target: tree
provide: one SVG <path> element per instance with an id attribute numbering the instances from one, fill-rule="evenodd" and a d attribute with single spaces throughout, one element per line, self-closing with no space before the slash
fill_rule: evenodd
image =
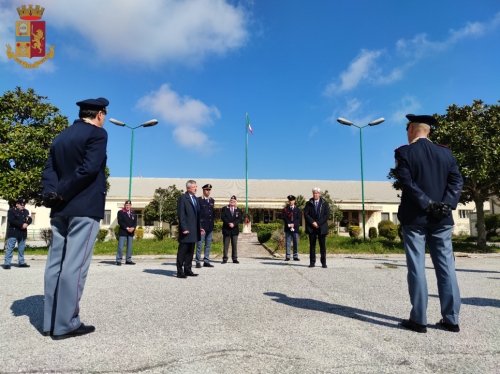
<path id="1" fill-rule="evenodd" d="M 152 201 L 144 208 L 144 219 L 148 222 L 154 221 L 161 222 L 167 222 L 171 224 L 177 224 L 177 199 L 185 192 L 182 190 L 178 190 L 174 184 L 165 189 L 161 188 L 156 188 Z"/>
<path id="2" fill-rule="evenodd" d="M 500 105 L 489 105 L 480 100 L 474 100 L 471 106 L 467 105 L 460 107 L 454 104 L 448 107 L 446 115 L 436 115 L 437 123 L 429 136 L 431 140 L 449 147 L 457 161 L 458 167 L 464 180 L 460 201 L 462 203 L 474 202 L 476 206 L 478 237 L 477 246 L 482 249 L 486 248 L 486 240 L 485 217 L 483 203 L 493 196 L 500 194 Z M 398 177 L 392 172 L 387 178 Z"/>
<path id="3" fill-rule="evenodd" d="M 306 200 L 303 195 L 298 195 L 296 198 L 295 204 L 302 212 L 304 209 L 306 204 Z"/>
<path id="4" fill-rule="evenodd" d="M 12 207 L 19 197 L 40 204 L 39 196 L 41 192 L 41 176 L 47 159 L 50 146 L 54 138 L 69 125 L 67 117 L 62 115 L 58 108 L 45 101 L 49 98 L 37 94 L 30 87 L 24 92 L 19 86 L 13 91 L 7 91 L 0 98 L 0 197 L 8 201 Z"/>
<path id="5" fill-rule="evenodd" d="M 342 220 L 343 216 L 342 212 L 331 198 L 329 194 L 328 190 L 325 190 L 322 196 L 329 205 L 330 209 L 330 214 L 329 219 L 332 220 L 335 225 Z"/>

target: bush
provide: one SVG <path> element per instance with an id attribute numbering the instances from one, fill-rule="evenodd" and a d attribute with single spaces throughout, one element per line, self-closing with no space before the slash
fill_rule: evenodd
<path id="1" fill-rule="evenodd" d="M 352 237 L 356 238 L 360 235 L 361 231 L 361 228 L 359 226 L 351 225 L 349 227 L 349 233 L 350 237 Z"/>
<path id="2" fill-rule="evenodd" d="M 275 250 L 274 252 L 279 251 L 277 250 L 285 249 L 286 244 L 285 239 L 285 235 L 284 230 L 277 230 L 273 232 L 271 237 L 276 244 Z"/>
<path id="3" fill-rule="evenodd" d="M 403 241 L 403 235 L 402 228 L 401 224 L 399 224 L 397 225 L 398 235 L 400 240 Z"/>
<path id="4" fill-rule="evenodd" d="M 256 232 L 259 233 L 264 231 L 266 232 L 268 231 L 272 233 L 274 231 L 284 228 L 284 224 L 282 220 L 278 221 L 280 222 L 275 222 L 266 224 L 262 223 L 258 223 L 252 224 L 252 232 Z"/>
<path id="5" fill-rule="evenodd" d="M 104 241 L 108 234 L 109 230 L 107 229 L 100 229 L 97 234 L 97 241 L 100 242 L 104 242 Z"/>
<path id="6" fill-rule="evenodd" d="M 223 222 L 221 221 L 217 221 L 215 222 L 214 223 L 214 227 L 213 232 L 216 233 L 222 232 L 222 230 Z"/>
<path id="7" fill-rule="evenodd" d="M 215 232 L 215 230 L 212 234 L 212 243 L 223 243 L 223 237 L 222 232 Z"/>
<path id="8" fill-rule="evenodd" d="M 119 232 L 120 226 L 118 225 L 116 225 L 113 229 L 114 234 L 117 241 L 119 238 Z"/>
<path id="9" fill-rule="evenodd" d="M 372 239 L 377 238 L 378 236 L 377 228 L 373 227 L 370 227 L 369 230 L 369 238 Z"/>
<path id="10" fill-rule="evenodd" d="M 144 230 L 140 225 L 139 228 L 136 229 L 134 233 L 134 236 L 136 240 L 140 240 L 143 239 L 144 234 Z"/>
<path id="11" fill-rule="evenodd" d="M 379 229 L 379 235 L 382 237 L 384 237 L 390 240 L 395 240 L 398 236 L 398 229 L 396 225 L 392 224 L 393 225 L 388 225 L 384 226 Z"/>
<path id="12" fill-rule="evenodd" d="M 52 239 L 52 229 L 50 228 L 46 228 L 44 229 L 40 229 L 40 235 L 42 239 L 43 240 L 44 240 L 48 248 L 50 244 Z"/>
<path id="13" fill-rule="evenodd" d="M 491 235 L 495 235 L 498 228 L 500 228 L 500 214 L 486 214 L 485 217 L 485 228 L 487 232 Z"/>
<path id="14" fill-rule="evenodd" d="M 170 234 L 170 230 L 161 228 L 156 228 L 151 231 L 151 232 L 155 237 L 158 240 L 162 240 Z"/>
<path id="15" fill-rule="evenodd" d="M 263 232 L 258 232 L 258 240 L 260 244 L 266 243 L 266 242 L 270 240 L 272 236 L 272 232 L 270 231 L 261 231 Z"/>
<path id="16" fill-rule="evenodd" d="M 380 234 L 380 230 L 383 226 L 390 225 L 394 226 L 394 223 L 390 220 L 383 220 L 378 223 L 378 229 Z"/>

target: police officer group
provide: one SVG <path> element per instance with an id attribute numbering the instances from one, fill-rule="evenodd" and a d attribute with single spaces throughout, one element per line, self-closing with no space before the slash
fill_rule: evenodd
<path id="1" fill-rule="evenodd" d="M 53 235 L 47 259 L 45 274 L 43 335 L 59 340 L 87 334 L 95 331 L 95 327 L 81 323 L 79 303 L 86 280 L 100 221 L 104 216 L 106 185 L 105 177 L 107 133 L 103 127 L 109 102 L 104 98 L 79 101 L 79 118 L 53 140 L 42 178 L 42 201 L 45 206 L 51 208 L 50 216 Z M 448 148 L 429 142 L 428 135 L 436 121 L 433 116 L 409 114 L 406 130 L 409 144 L 395 149 L 396 170 L 403 192 L 398 214 L 402 227 L 408 270 L 408 288 L 412 307 L 409 318 L 402 320 L 401 326 L 419 333 L 426 333 L 427 286 L 425 276 L 425 244 L 429 247 L 437 278 L 442 317 L 438 324 L 448 331 L 459 332 L 458 318 L 461 300 L 456 276 L 451 237 L 454 222 L 450 212 L 457 207 L 463 182 L 454 157 Z M 214 225 L 214 200 L 210 195 L 212 184 L 203 185 L 203 196 L 196 197 L 197 186 L 194 180 L 186 182 L 186 191 L 177 201 L 178 229 L 177 278 L 185 278 L 198 276 L 192 270 L 193 257 L 196 249 L 196 268 L 213 267 L 210 261 L 210 250 Z M 317 240 L 320 248 L 320 260 L 322 268 L 326 268 L 326 237 L 328 233 L 329 204 L 321 196 L 321 188 L 314 187 L 304 209 L 305 231 L 309 237 L 309 267 L 315 267 Z M 23 268 L 30 267 L 24 260 L 24 249 L 27 236 L 27 227 L 33 222 L 21 198 L 8 213 L 9 228 L 7 234 L 4 269 L 10 269 L 14 247 L 18 242 L 18 267 Z M 224 247 L 222 265 L 229 261 L 228 249 L 231 242 L 231 259 L 234 264 L 239 264 L 237 248 L 239 225 L 243 218 L 242 211 L 236 206 L 237 196 L 231 196 L 228 205 L 223 207 L 221 212 Z M 118 212 L 119 238 L 115 265 L 121 265 L 124 247 L 127 242 L 125 264 L 132 265 L 132 240 L 137 224 L 137 215 L 131 210 L 131 201 L 127 199 L 123 209 Z M 296 196 L 288 195 L 289 204 L 284 208 L 283 216 L 286 239 L 286 261 L 299 261 L 298 248 L 298 235 L 302 220 L 302 212 L 295 204 Z"/>

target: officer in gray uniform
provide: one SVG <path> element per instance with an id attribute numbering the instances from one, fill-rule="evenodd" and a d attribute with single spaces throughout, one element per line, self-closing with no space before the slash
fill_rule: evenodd
<path id="1" fill-rule="evenodd" d="M 31 266 L 24 262 L 24 252 L 27 236 L 27 227 L 32 223 L 32 219 L 29 214 L 29 211 L 25 209 L 25 199 L 18 199 L 15 207 L 8 211 L 8 216 L 9 228 L 7 232 L 7 237 L 4 263 L 2 267 L 7 270 L 11 268 L 11 264 L 14 248 L 17 240 L 18 246 L 18 268 L 27 268 Z"/>
<path id="2" fill-rule="evenodd" d="M 420 333 L 427 333 L 427 322 L 426 313 L 428 301 L 428 292 L 425 273 L 425 246 L 428 245 L 436 273 L 442 318 L 437 324 L 454 333 L 460 331 L 458 320 L 461 302 L 459 289 L 455 271 L 455 265 L 451 237 L 454 223 L 451 211 L 457 207 L 462 189 L 463 181 L 455 159 L 448 148 L 433 143 L 427 138 L 430 132 L 430 127 L 436 123 L 434 116 L 408 114 L 407 135 L 409 144 L 395 149 L 396 172 L 403 191 L 398 213 L 398 217 L 401 222 L 408 270 L 408 283 L 410 299 L 412 306 L 409 319 L 402 320 L 402 326 Z"/>
<path id="3" fill-rule="evenodd" d="M 100 221 L 104 216 L 106 189 L 106 179 L 105 174 L 106 160 L 107 132 L 103 128 L 109 102 L 103 98 L 83 100 L 76 104 L 80 107 L 79 118 L 54 139 L 42 177 L 42 200 L 44 205 L 51 208 L 51 224 L 53 235 L 47 259 L 45 274 L 43 334 L 57 340 L 83 335 L 95 331 L 95 327 L 85 325 L 80 321 L 79 302 L 82 295 L 91 259 Z"/>

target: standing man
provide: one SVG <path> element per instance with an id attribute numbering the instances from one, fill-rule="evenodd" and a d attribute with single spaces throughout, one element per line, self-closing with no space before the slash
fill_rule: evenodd
<path id="1" fill-rule="evenodd" d="M 438 324 L 450 331 L 459 332 L 458 317 L 461 304 L 460 294 L 455 272 L 455 264 L 451 238 L 454 222 L 451 211 L 457 207 L 462 189 L 463 181 L 454 157 L 448 148 L 432 143 L 428 138 L 430 127 L 436 123 L 434 116 L 407 114 L 407 136 L 409 145 L 401 146 L 395 150 L 396 171 L 403 190 L 397 218 L 401 222 L 408 269 L 408 283 L 411 306 L 410 319 L 402 321 L 402 326 L 420 333 L 427 333 L 427 323 L 426 312 L 428 301 L 428 292 L 425 273 L 425 247 L 427 243 L 436 274 L 442 318 Z"/>
<path id="2" fill-rule="evenodd" d="M 214 199 L 210 197 L 212 186 L 211 184 L 207 184 L 202 187 L 204 196 L 198 197 L 198 202 L 200 209 L 200 214 L 201 228 L 205 231 L 201 236 L 201 240 L 197 242 L 196 255 L 196 268 L 201 268 L 201 251 L 203 242 L 205 242 L 205 246 L 203 263 L 203 267 L 213 267 L 209 260 L 214 224 Z"/>
<path id="3" fill-rule="evenodd" d="M 29 214 L 29 211 L 25 209 L 25 199 L 18 199 L 16 203 L 16 207 L 12 208 L 8 211 L 8 217 L 9 227 L 7 234 L 5 257 L 3 268 L 7 270 L 11 268 L 11 260 L 12 262 L 14 248 L 17 240 L 18 246 L 18 267 L 23 268 L 27 268 L 31 266 L 24 262 L 24 252 L 27 236 L 27 227 L 32 223 L 32 219 Z"/>
<path id="4" fill-rule="evenodd" d="M 195 180 L 189 180 L 186 184 L 186 193 L 179 197 L 177 204 L 177 209 L 179 225 L 178 228 L 179 232 L 178 239 L 179 243 L 177 257 L 177 278 L 187 278 L 187 276 L 195 276 L 199 275 L 192 272 L 192 265 L 195 243 L 201 240 L 201 235 L 206 232 L 200 227 L 200 208 L 195 195 L 197 191 L 197 185 Z"/>
<path id="5" fill-rule="evenodd" d="M 42 198 L 45 206 L 51 208 L 51 224 L 53 236 L 47 259 L 45 274 L 44 307 L 44 319 L 43 334 L 57 340 L 83 335 L 95 331 L 95 327 L 84 325 L 80 320 L 79 302 L 82 295 L 91 259 L 100 221 L 104 216 L 104 211 L 106 192 L 106 179 L 105 174 L 106 160 L 107 132 L 103 128 L 109 102 L 103 98 L 83 100 L 77 103 L 80 108 L 79 119 L 57 136 L 53 141 L 42 177 Z"/>
<path id="6" fill-rule="evenodd" d="M 328 220 L 330 212 L 329 204 L 321 196 L 321 192 L 320 188 L 316 187 L 312 189 L 313 196 L 306 204 L 304 211 L 306 226 L 306 232 L 309 236 L 310 248 L 310 268 L 315 267 L 316 258 L 316 254 L 315 250 L 316 246 L 316 239 L 318 239 L 320 248 L 320 260 L 323 268 L 327 268 L 326 261 L 326 236 L 328 233 Z"/>
<path id="7" fill-rule="evenodd" d="M 287 198 L 289 202 L 288 206 L 284 208 L 284 219 L 285 225 L 284 229 L 286 237 L 286 256 L 285 261 L 290 261 L 290 244 L 293 239 L 293 257 L 294 261 L 299 261 L 298 252 L 298 242 L 299 228 L 301 224 L 302 217 L 301 212 L 299 208 L 295 206 L 295 196 L 289 195 Z"/>
<path id="8" fill-rule="evenodd" d="M 229 241 L 231 241 L 232 257 L 233 263 L 238 264 L 239 262 L 237 258 L 237 244 L 239 232 L 239 224 L 242 218 L 242 212 L 236 205 L 237 201 L 236 196 L 233 195 L 230 199 L 229 205 L 222 208 L 221 214 L 221 218 L 223 222 L 222 230 L 224 243 L 223 258 L 222 264 L 227 263 L 228 255 Z"/>
<path id="9" fill-rule="evenodd" d="M 131 210 L 131 201 L 127 200 L 124 205 L 124 208 L 118 212 L 117 217 L 119 227 L 119 236 L 117 252 L 116 259 L 116 265 L 121 267 L 122 259 L 123 249 L 125 242 L 127 242 L 126 265 L 135 265 L 131 258 L 132 258 L 132 245 L 133 239 L 137 225 L 137 216 L 134 211 Z"/>

